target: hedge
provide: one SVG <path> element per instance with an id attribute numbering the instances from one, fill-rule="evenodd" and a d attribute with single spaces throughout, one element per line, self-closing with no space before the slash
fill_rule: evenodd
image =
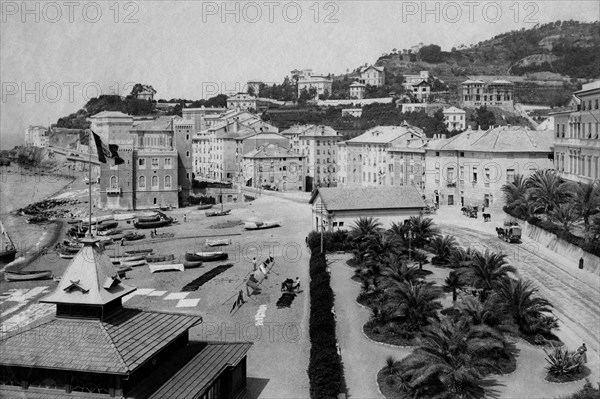
<path id="1" fill-rule="evenodd" d="M 331 286 L 325 255 L 320 252 L 320 237 L 314 232 L 309 235 L 308 242 L 311 253 L 309 264 L 310 282 L 310 298 L 311 305 L 310 312 L 309 333 L 311 345 L 308 373 L 310 385 L 310 394 L 313 399 L 320 399 L 337 398 L 343 387 L 343 369 L 340 357 L 337 352 L 336 327 L 335 319 L 331 310 L 334 305 L 334 296 Z"/>
<path id="2" fill-rule="evenodd" d="M 509 206 L 504 206 L 503 210 L 508 214 L 519 219 L 526 219 L 528 223 L 547 231 L 568 242 L 596 256 L 600 256 L 600 244 L 595 242 L 585 242 L 583 238 L 575 235 L 562 229 L 563 228 L 549 221 L 546 221 L 534 216 L 530 217 L 524 217 Z"/>

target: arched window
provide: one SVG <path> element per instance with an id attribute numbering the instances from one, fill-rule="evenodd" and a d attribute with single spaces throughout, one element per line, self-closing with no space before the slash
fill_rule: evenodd
<path id="1" fill-rule="evenodd" d="M 165 188 L 171 188 L 171 177 L 170 175 L 166 175 L 165 178 L 165 185 L 164 183 Z"/>
<path id="2" fill-rule="evenodd" d="M 157 188 L 159 185 L 159 180 L 158 176 L 154 175 L 155 176 L 152 176 L 151 182 L 152 188 Z"/>
<path id="3" fill-rule="evenodd" d="M 138 180 L 138 187 L 141 188 L 145 188 L 146 186 L 146 180 L 145 176 L 140 176 Z"/>
<path id="4" fill-rule="evenodd" d="M 118 180 L 117 176 L 111 176 L 110 181 L 110 188 L 113 189 L 114 189 L 118 188 Z"/>

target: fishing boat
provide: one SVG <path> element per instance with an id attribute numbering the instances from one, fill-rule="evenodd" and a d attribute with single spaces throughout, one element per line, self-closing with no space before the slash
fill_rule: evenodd
<path id="1" fill-rule="evenodd" d="M 80 220 L 69 220 L 66 222 L 70 225 L 76 225 L 80 223 L 82 223 L 82 221 Z"/>
<path id="2" fill-rule="evenodd" d="M 203 262 L 201 261 L 185 261 L 183 264 L 186 270 L 187 269 L 198 268 L 202 266 Z"/>
<path id="3" fill-rule="evenodd" d="M 170 218 L 166 218 L 168 219 L 156 220 L 158 221 L 144 222 L 140 222 L 134 221 L 134 226 L 139 229 L 147 229 L 163 227 L 167 226 L 171 224 L 173 220 Z"/>
<path id="4" fill-rule="evenodd" d="M 265 229 L 277 227 L 281 226 L 280 222 L 276 221 L 267 221 L 263 222 L 257 221 L 255 222 L 246 222 L 244 226 L 246 230 L 252 230 Z"/>
<path id="5" fill-rule="evenodd" d="M 4 277 L 6 281 L 24 281 L 31 280 L 48 279 L 52 278 L 52 271 L 46 270 L 40 271 L 4 271 Z"/>
<path id="6" fill-rule="evenodd" d="M 118 263 L 122 264 L 124 262 L 130 262 L 134 261 L 145 260 L 145 256 L 143 255 L 131 255 L 131 256 L 111 257 L 110 258 L 111 262 L 114 264 Z"/>
<path id="7" fill-rule="evenodd" d="M 142 217 L 138 217 L 138 222 L 153 222 L 158 221 L 160 220 L 160 216 L 157 214 L 155 214 L 151 216 Z"/>
<path id="8" fill-rule="evenodd" d="M 206 216 L 209 217 L 224 216 L 230 214 L 231 210 L 232 209 L 226 210 L 224 210 L 223 207 L 223 200 L 222 189 L 221 187 L 220 194 L 221 200 L 220 205 L 221 203 L 221 207 L 220 211 L 205 212 Z"/>
<path id="9" fill-rule="evenodd" d="M 128 266 L 133 267 L 142 266 L 146 264 L 146 260 L 144 259 L 140 259 L 142 260 L 130 261 L 121 261 L 120 264 L 122 266 Z"/>
<path id="10" fill-rule="evenodd" d="M 210 209 L 214 206 L 211 204 L 204 204 L 197 207 L 198 210 L 203 210 Z"/>
<path id="11" fill-rule="evenodd" d="M 4 227 L 4 226 L 0 221 L 0 236 L 1 234 L 0 241 L 0 261 L 5 263 L 12 262 L 15 258 L 17 250 Z"/>
<path id="12" fill-rule="evenodd" d="M 63 245 L 74 247 L 82 248 L 84 245 L 84 244 L 77 241 L 64 239 L 66 240 L 63 240 Z"/>
<path id="13" fill-rule="evenodd" d="M 205 243 L 206 245 L 211 247 L 220 246 L 230 245 L 231 243 L 231 239 L 218 239 L 216 240 L 206 240 Z"/>
<path id="14" fill-rule="evenodd" d="M 185 269 L 184 264 L 152 264 L 154 265 L 149 265 L 150 272 L 153 273 L 160 271 L 179 271 L 183 272 Z"/>
<path id="15" fill-rule="evenodd" d="M 115 221 L 111 221 L 113 222 L 103 223 L 99 224 L 96 229 L 98 230 L 96 231 L 105 231 L 113 229 L 117 227 L 118 227 L 119 223 Z"/>
<path id="16" fill-rule="evenodd" d="M 135 250 L 127 250 L 124 252 L 128 255 L 145 255 L 150 254 L 155 250 L 151 249 L 139 249 Z"/>
<path id="17" fill-rule="evenodd" d="M 215 261 L 224 260 L 228 258 L 228 254 L 224 252 L 201 252 L 191 253 L 187 252 L 185 256 L 185 261 L 201 261 L 208 262 Z"/>
<path id="18" fill-rule="evenodd" d="M 123 231 L 119 229 L 110 229 L 112 230 L 98 232 L 98 235 L 105 236 L 114 236 L 122 233 Z"/>
<path id="19" fill-rule="evenodd" d="M 77 254 L 81 249 L 82 248 L 76 247 L 72 247 L 63 245 L 63 246 L 60 247 L 60 251 L 67 254 Z"/>
<path id="20" fill-rule="evenodd" d="M 91 219 L 93 224 L 100 223 L 114 219 L 114 216 L 112 215 L 104 215 L 106 216 L 102 216 L 92 217 Z"/>
<path id="21" fill-rule="evenodd" d="M 74 253 L 60 252 L 59 255 L 61 258 L 66 259 L 73 259 L 75 257 L 76 253 Z"/>
<path id="22" fill-rule="evenodd" d="M 126 234 L 122 237 L 127 241 L 134 241 L 139 240 L 145 238 L 145 235 L 143 234 L 133 233 L 130 233 Z"/>
<path id="23" fill-rule="evenodd" d="M 159 262 L 172 261 L 176 258 L 174 254 L 170 254 L 168 255 L 150 255 L 146 256 L 146 261 L 149 263 L 155 263 Z"/>

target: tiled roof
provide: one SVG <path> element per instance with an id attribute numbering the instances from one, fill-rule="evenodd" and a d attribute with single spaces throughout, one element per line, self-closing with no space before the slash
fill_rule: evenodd
<path id="1" fill-rule="evenodd" d="M 408 125 L 401 126 L 379 126 L 371 129 L 359 136 L 358 136 L 346 142 L 351 144 L 355 143 L 376 144 L 387 144 L 399 138 L 404 135 L 412 133 L 419 136 L 423 135 L 423 131 L 421 129 Z"/>
<path id="2" fill-rule="evenodd" d="M 319 137 L 323 136 L 330 137 L 341 136 L 336 130 L 328 126 L 324 125 L 318 125 L 320 126 L 312 125 L 306 125 L 306 129 L 299 135 L 302 137 Z"/>
<path id="3" fill-rule="evenodd" d="M 490 152 L 517 153 L 522 152 L 549 153 L 554 140 L 553 131 L 549 130 L 545 131 L 535 131 L 519 126 L 510 127 L 505 126 L 483 131 L 469 131 L 469 130 L 447 139 L 433 140 L 428 143 L 427 150 Z"/>
<path id="4" fill-rule="evenodd" d="M 408 208 L 421 208 L 426 206 L 417 188 L 413 186 L 374 186 L 372 187 L 342 188 L 321 188 L 315 191 L 309 203 L 313 204 L 318 196 L 320 195 L 328 211 L 357 210 L 393 209 Z"/>
<path id="5" fill-rule="evenodd" d="M 122 283 L 115 268 L 107 255 L 93 246 L 86 244 L 71 261 L 63 275 L 58 285 L 52 293 L 42 298 L 40 302 L 70 304 L 103 305 L 134 291 L 135 288 Z"/>
<path id="6" fill-rule="evenodd" d="M 161 116 L 156 119 L 149 121 L 142 122 L 136 125 L 130 130 L 137 131 L 144 131 L 153 130 L 157 131 L 172 130 L 173 128 L 173 116 Z"/>
<path id="7" fill-rule="evenodd" d="M 201 317 L 165 313 L 149 312 L 132 309 L 123 309 L 102 320 L 92 320 L 53 318 L 45 323 L 20 332 L 0 341 L 0 365 L 60 369 L 115 374 L 129 374 L 183 333 L 201 321 Z"/>
<path id="8" fill-rule="evenodd" d="M 18 386 L 0 385 L 0 398 L 21 399 L 88 399 L 90 398 L 89 394 L 81 393 L 80 396 L 77 392 L 67 393 L 63 390 L 62 392 L 57 390 L 45 392 L 36 391 L 32 388 L 25 390 Z"/>
<path id="9" fill-rule="evenodd" d="M 199 398 L 211 384 L 223 371 L 226 367 L 235 366 L 241 361 L 250 349 L 252 345 L 251 343 L 210 343 L 153 394 L 149 399 L 178 399 Z"/>
<path id="10" fill-rule="evenodd" d="M 243 158 L 299 158 L 303 156 L 286 149 L 277 144 L 267 144 L 269 145 L 264 145 L 243 155 Z"/>
<path id="11" fill-rule="evenodd" d="M 104 117 L 119 118 L 132 118 L 132 116 L 127 114 L 122 113 L 117 111 L 103 111 L 101 112 L 96 114 L 90 117 L 93 118 L 100 118 Z"/>
<path id="12" fill-rule="evenodd" d="M 466 111 L 453 106 L 452 106 L 448 108 L 443 110 L 443 113 L 466 113 Z"/>
<path id="13" fill-rule="evenodd" d="M 351 87 L 366 87 L 366 85 L 361 83 L 357 81 L 353 82 L 350 86 Z"/>

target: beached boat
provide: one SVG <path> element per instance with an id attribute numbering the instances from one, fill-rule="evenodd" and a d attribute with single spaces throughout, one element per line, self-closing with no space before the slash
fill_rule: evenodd
<path id="1" fill-rule="evenodd" d="M 122 266 L 136 267 L 146 265 L 146 260 L 144 259 L 140 260 L 132 261 L 121 261 L 120 264 Z"/>
<path id="2" fill-rule="evenodd" d="M 2 251 L 0 251 L 0 261 L 4 263 L 12 262 L 15 258 L 17 252 L 16 248 L 9 245 Z"/>
<path id="3" fill-rule="evenodd" d="M 157 214 L 153 214 L 155 215 L 144 217 L 138 217 L 138 222 L 153 222 L 158 221 L 160 220 L 160 216 Z"/>
<path id="4" fill-rule="evenodd" d="M 76 254 L 82 249 L 79 247 L 74 247 L 63 245 L 60 247 L 60 251 L 67 254 Z"/>
<path id="5" fill-rule="evenodd" d="M 144 255 L 132 255 L 130 256 L 110 257 L 109 258 L 113 264 L 126 262 L 130 262 L 142 260 L 146 260 Z"/>
<path id="6" fill-rule="evenodd" d="M 146 261 L 149 263 L 155 263 L 159 262 L 172 261 L 176 258 L 174 254 L 169 254 L 167 255 L 150 255 L 146 256 Z"/>
<path id="7" fill-rule="evenodd" d="M 123 231 L 124 230 L 116 229 L 112 229 L 107 231 L 102 231 L 98 232 L 98 235 L 105 236 L 114 236 L 122 233 Z"/>
<path id="8" fill-rule="evenodd" d="M 40 271 L 4 271 L 4 277 L 6 281 L 22 281 L 31 280 L 48 279 L 52 278 L 52 271 L 46 270 Z"/>
<path id="9" fill-rule="evenodd" d="M 145 238 L 145 235 L 143 234 L 133 233 L 130 233 L 126 234 L 122 237 L 127 241 L 134 241 L 139 240 Z"/>
<path id="10" fill-rule="evenodd" d="M 151 264 L 153 265 L 149 265 L 150 272 L 153 273 L 160 271 L 179 271 L 183 272 L 185 269 L 184 264 Z"/>
<path id="11" fill-rule="evenodd" d="M 69 240 L 65 239 L 64 241 L 63 239 L 63 244 L 67 246 L 82 248 L 84 245 L 84 244 L 74 240 Z"/>
<path id="12" fill-rule="evenodd" d="M 59 255 L 61 258 L 66 259 L 73 259 L 75 257 L 76 253 L 70 253 L 60 252 Z"/>
<path id="13" fill-rule="evenodd" d="M 280 222 L 276 221 L 268 221 L 262 222 L 258 221 L 256 222 L 246 222 L 244 226 L 246 230 L 252 230 L 265 229 L 277 227 L 281 226 Z"/>
<path id="14" fill-rule="evenodd" d="M 113 229 L 117 227 L 118 227 L 119 223 L 117 221 L 113 221 L 111 222 L 105 222 L 98 225 L 96 229 L 98 231 L 105 231 Z"/>
<path id="15" fill-rule="evenodd" d="M 228 258 L 228 254 L 224 252 L 201 252 L 191 253 L 187 252 L 185 256 L 185 261 L 201 261 L 208 262 L 215 261 L 224 260 Z"/>
<path id="16" fill-rule="evenodd" d="M 224 211 L 219 211 L 207 212 L 205 213 L 207 217 L 225 216 L 230 214 L 231 212 L 231 210 L 226 210 Z"/>
<path id="17" fill-rule="evenodd" d="M 204 204 L 197 207 L 198 210 L 203 210 L 210 209 L 214 206 L 211 204 Z"/>
<path id="18" fill-rule="evenodd" d="M 167 226 L 171 224 L 173 220 L 170 218 L 166 219 L 160 220 L 157 221 L 147 222 L 134 222 L 134 226 L 139 229 L 150 229 L 163 227 Z"/>
<path id="19" fill-rule="evenodd" d="M 186 269 L 198 268 L 202 266 L 203 262 L 201 261 L 186 261 L 183 263 L 185 268 Z"/>
<path id="20" fill-rule="evenodd" d="M 127 250 L 124 252 L 128 255 L 143 255 L 150 254 L 155 250 L 151 249 L 139 249 L 135 250 Z"/>
<path id="21" fill-rule="evenodd" d="M 66 222 L 70 225 L 76 225 L 83 222 L 81 221 L 83 220 L 69 220 Z"/>
<path id="22" fill-rule="evenodd" d="M 205 241 L 206 245 L 211 246 L 209 247 L 221 246 L 230 245 L 231 243 L 231 239 L 219 239 L 215 240 L 207 240 Z"/>
<path id="23" fill-rule="evenodd" d="M 114 218 L 115 221 L 122 221 L 134 219 L 136 215 L 133 213 L 129 213 L 127 214 L 115 214 L 113 218 Z"/>
<path id="24" fill-rule="evenodd" d="M 99 223 L 115 219 L 113 215 L 103 215 L 105 216 L 101 216 L 93 217 L 91 219 L 93 224 Z"/>
<path id="25" fill-rule="evenodd" d="M 120 277 L 122 278 L 126 276 L 126 272 L 132 270 L 132 267 L 130 266 L 117 266 L 115 267 L 119 276 Z"/>

